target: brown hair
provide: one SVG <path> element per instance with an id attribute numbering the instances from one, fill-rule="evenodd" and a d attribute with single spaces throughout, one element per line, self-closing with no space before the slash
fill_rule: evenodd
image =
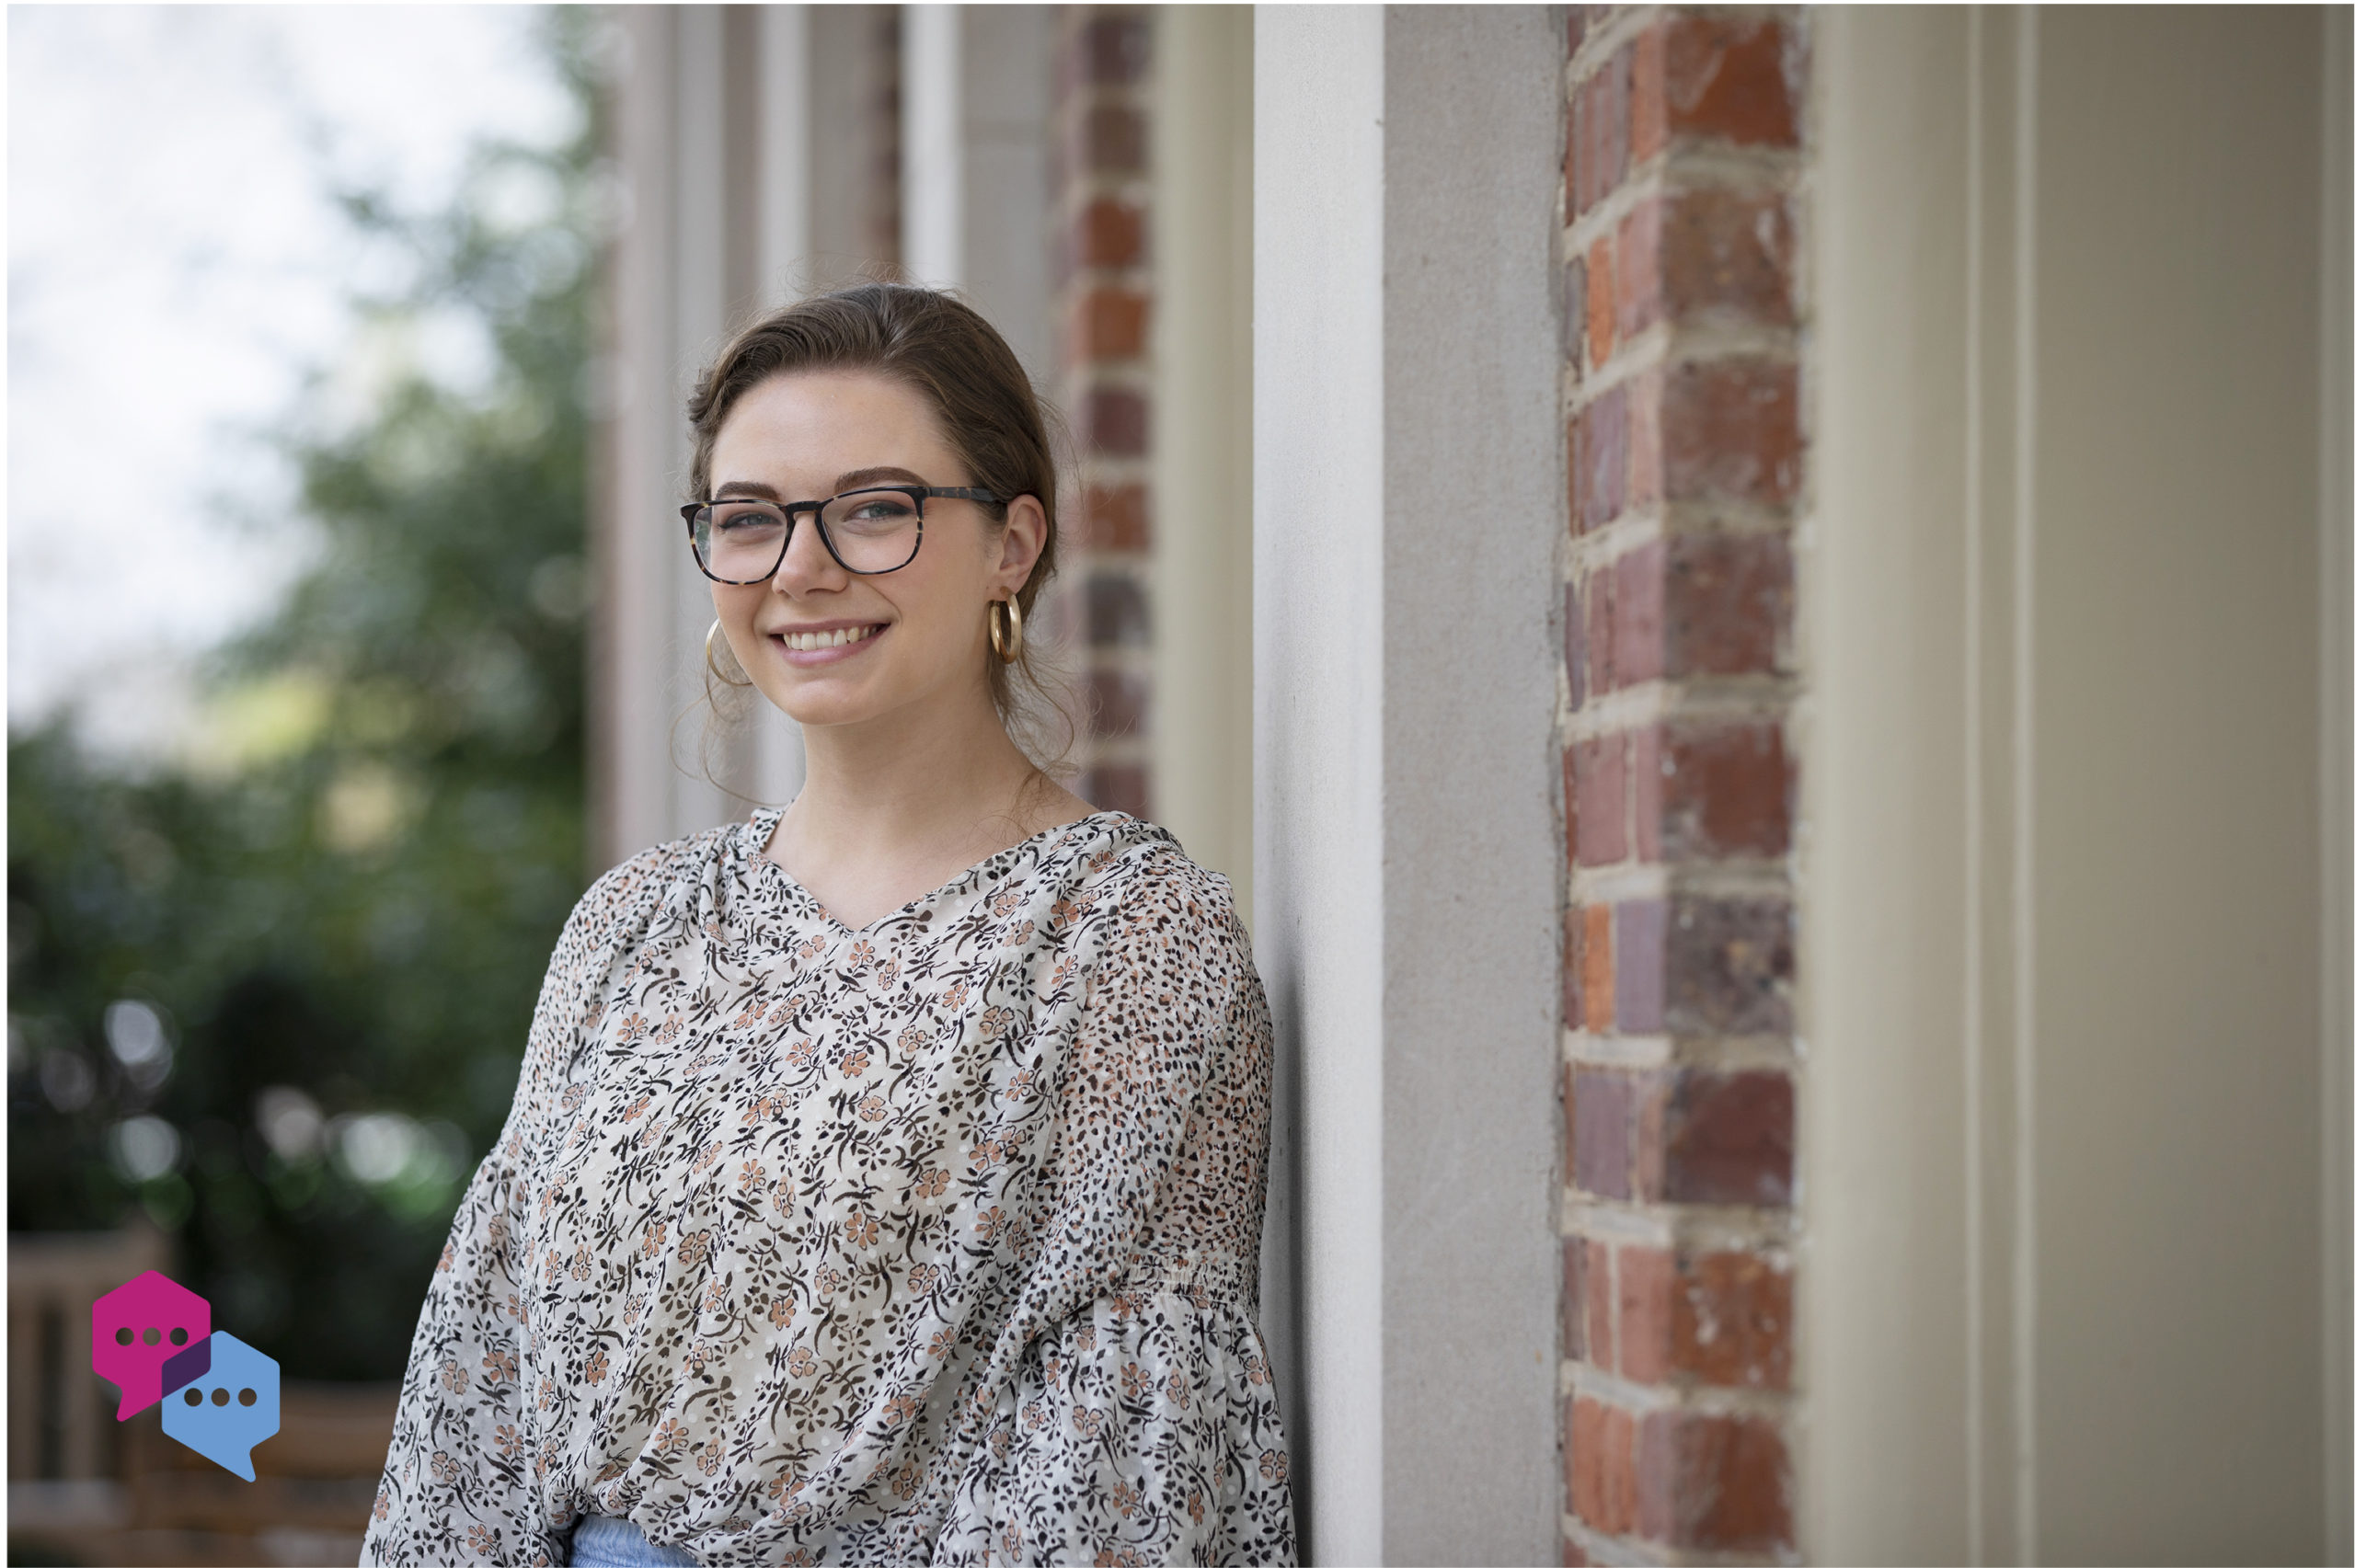
<path id="1" fill-rule="evenodd" d="M 1034 495 L 1046 513 L 1047 532 L 1034 567 L 1017 596 L 1027 626 L 1038 596 L 1055 572 L 1058 536 L 1057 475 L 1048 434 L 1050 414 L 1004 338 L 974 309 L 950 293 L 888 281 L 869 281 L 806 298 L 755 320 L 736 334 L 700 379 L 685 408 L 695 435 L 688 476 L 693 499 L 707 496 L 712 450 L 728 413 L 745 393 L 775 374 L 818 370 L 863 370 L 894 378 L 926 396 L 974 485 L 1003 498 L 982 509 L 998 527 L 1005 523 L 1007 498 Z M 989 653 L 986 671 L 993 703 L 1010 737 L 1044 773 L 1062 773 L 1076 734 L 1062 678 L 1032 656 L 1037 640 L 1026 635 L 1020 658 L 1010 664 Z"/>

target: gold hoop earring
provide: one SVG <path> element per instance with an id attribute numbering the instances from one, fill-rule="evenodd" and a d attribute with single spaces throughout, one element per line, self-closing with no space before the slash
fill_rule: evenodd
<path id="1" fill-rule="evenodd" d="M 718 670 L 714 659 L 713 638 L 719 632 L 721 622 L 716 617 L 707 632 L 705 645 L 706 669 L 725 684 L 734 687 L 749 687 L 755 683 L 748 677 L 741 681 L 732 680 Z"/>
<path id="2" fill-rule="evenodd" d="M 1020 658 L 1024 645 L 1023 613 L 1017 598 L 993 601 L 986 616 L 991 642 L 1002 662 L 1012 663 Z M 1010 622 L 1010 632 L 1001 633 L 1001 619 Z M 1012 645 L 1010 652 L 1006 645 L 1009 639 Z"/>

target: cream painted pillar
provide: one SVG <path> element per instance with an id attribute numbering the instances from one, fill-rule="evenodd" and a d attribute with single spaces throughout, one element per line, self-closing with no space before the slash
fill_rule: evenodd
<path id="1" fill-rule="evenodd" d="M 1292 1436 L 1306 1560 L 1325 1563 L 1532 1563 L 1557 1560 L 1561 1494 L 1556 1425 L 1559 825 L 1554 720 L 1565 487 L 1554 269 L 1564 42 L 1558 13 L 1536 7 L 1269 6 L 1256 12 L 1254 48 L 1254 944 L 1278 1030 L 1277 1139 L 1264 1320 Z"/>
<path id="2" fill-rule="evenodd" d="M 1155 503 L 1153 576 L 1155 607 L 1152 766 L 1156 816 L 1200 863 L 1229 876 L 1247 927 L 1252 918 L 1252 786 L 1251 673 L 1252 11 L 1243 6 L 1171 6 L 1158 14 L 1154 234 L 1155 284 L 1150 357 L 1155 372 L 1151 489 Z"/>
<path id="3" fill-rule="evenodd" d="M 2211 9 L 1832 10 L 1817 13 L 1816 505 L 1798 590 L 1811 696 L 1805 717 L 1803 1221 L 1803 1551 L 1821 1562 L 2345 1562 L 2348 1550 L 2348 479 L 2347 32 L 2342 13 Z"/>

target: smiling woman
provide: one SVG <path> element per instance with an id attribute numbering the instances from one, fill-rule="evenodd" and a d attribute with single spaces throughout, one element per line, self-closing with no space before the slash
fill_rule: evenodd
<path id="1" fill-rule="evenodd" d="M 1036 395 L 997 332 L 948 295 L 878 283 L 803 302 L 752 326 L 722 354 L 695 395 L 687 542 L 713 589 L 712 666 L 802 726 L 809 781 L 789 806 L 654 847 L 606 874 L 580 901 L 555 950 L 507 1127 L 469 1186 L 419 1320 L 364 1560 L 373 1562 L 796 1564 L 1295 1561 L 1286 1446 L 1257 1314 L 1274 1055 L 1264 992 L 1227 879 L 1196 864 L 1164 828 L 1072 795 L 1008 731 L 1030 655 L 1022 618 L 1053 566 L 1055 481 Z M 719 636 L 743 676 L 719 670 Z"/>

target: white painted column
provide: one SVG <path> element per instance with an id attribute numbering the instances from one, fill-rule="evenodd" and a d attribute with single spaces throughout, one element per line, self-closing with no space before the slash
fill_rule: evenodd
<path id="1" fill-rule="evenodd" d="M 1256 14 L 1254 624 L 1257 952 L 1279 1028 L 1278 1195 L 1266 1315 L 1297 1455 L 1304 1546 L 1319 1563 L 1532 1563 L 1557 1555 L 1556 1330 L 1559 819 L 1556 801 L 1557 552 L 1565 524 L 1553 263 L 1563 43 L 1554 14 L 1536 8 L 1265 7 Z"/>

